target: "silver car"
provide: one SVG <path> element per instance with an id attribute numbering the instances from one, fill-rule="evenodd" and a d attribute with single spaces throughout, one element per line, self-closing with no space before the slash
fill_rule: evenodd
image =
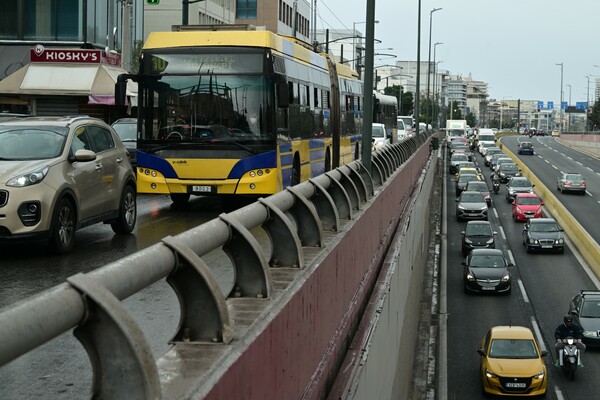
<path id="1" fill-rule="evenodd" d="M 471 220 L 475 219 L 484 220 L 488 220 L 488 206 L 482 193 L 475 191 L 463 191 L 456 200 L 456 220 Z"/>
<path id="2" fill-rule="evenodd" d="M 0 242 L 40 240 L 47 241 L 51 250 L 60 254 L 68 252 L 73 248 L 76 229 L 100 222 L 109 223 L 115 233 L 124 234 L 132 232 L 136 222 L 136 179 L 125 148 L 112 128 L 100 119 L 81 116 L 77 117 L 31 117 L 0 123 L 0 212 L 3 216 L 0 220 Z"/>
<path id="3" fill-rule="evenodd" d="M 584 195 L 587 189 L 587 184 L 585 180 L 581 174 L 577 173 L 564 173 L 558 178 L 557 183 L 557 190 L 562 193 L 569 192 L 577 192 Z"/>
<path id="4" fill-rule="evenodd" d="M 533 188 L 534 186 L 531 182 L 528 177 L 513 177 L 508 180 L 506 187 L 506 198 L 507 202 L 512 203 L 517 193 L 533 193 Z"/>

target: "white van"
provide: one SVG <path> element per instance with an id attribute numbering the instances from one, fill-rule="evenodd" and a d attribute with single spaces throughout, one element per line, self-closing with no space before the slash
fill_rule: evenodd
<path id="1" fill-rule="evenodd" d="M 408 133 L 406 129 L 404 121 L 398 117 L 397 122 L 397 140 L 400 141 L 404 140 L 408 138 Z"/>
<path id="2" fill-rule="evenodd" d="M 478 136 L 477 134 L 478 145 L 477 143 L 479 153 L 481 154 L 482 152 L 482 143 L 492 144 L 493 145 L 496 141 L 496 137 L 494 131 L 490 129 L 481 128 L 483 129 L 479 129 Z"/>
<path id="3" fill-rule="evenodd" d="M 398 115 L 397 120 L 401 120 L 403 121 L 405 130 L 408 137 L 412 137 L 414 134 L 414 120 L 412 116 L 399 116 Z"/>

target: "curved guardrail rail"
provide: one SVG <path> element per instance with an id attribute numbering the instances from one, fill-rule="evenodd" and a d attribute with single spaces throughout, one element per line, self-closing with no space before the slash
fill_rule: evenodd
<path id="1" fill-rule="evenodd" d="M 167 236 L 159 243 L 86 274 L 76 274 L 60 285 L 0 310 L 0 366 L 5 364 L 71 329 L 87 351 L 93 370 L 92 397 L 118 399 L 161 399 L 161 388 L 157 364 L 142 331 L 120 301 L 165 278 L 177 295 L 181 309 L 179 325 L 171 342 L 230 343 L 232 339 L 232 321 L 227 307 L 231 298 L 268 299 L 274 290 L 272 270 L 278 268 L 304 269 L 303 247 L 322 247 L 324 231 L 338 231 L 341 219 L 351 220 L 356 212 L 374 193 L 375 188 L 383 184 L 397 168 L 407 161 L 416 150 L 430 139 L 424 133 L 374 152 L 372 173 L 366 171 L 361 162 L 356 161 L 230 213 L 224 214 L 202 225 L 173 237 Z M 231 260 L 235 271 L 235 282 L 230 293 L 223 295 L 212 272 L 201 257 L 216 248 L 222 248 Z M 271 254 L 266 254 L 249 230 L 259 226 L 263 226 L 271 242 Z"/>

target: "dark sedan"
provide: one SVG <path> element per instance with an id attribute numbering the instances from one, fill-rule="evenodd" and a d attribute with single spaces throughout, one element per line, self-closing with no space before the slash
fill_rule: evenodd
<path id="1" fill-rule="evenodd" d="M 530 142 L 520 142 L 518 145 L 518 154 L 523 154 L 534 155 L 534 147 L 532 143 Z"/>
<path id="2" fill-rule="evenodd" d="M 463 266 L 464 289 L 466 293 L 475 292 L 510 293 L 512 280 L 509 268 L 514 265 L 507 261 L 500 249 L 473 249 L 465 259 Z"/>
<path id="3" fill-rule="evenodd" d="M 481 248 L 495 248 L 495 236 L 497 232 L 493 230 L 490 221 L 469 221 L 466 226 L 464 231 L 460 232 L 463 236 L 462 241 L 462 253 L 465 257 L 471 250 Z"/>
<path id="4" fill-rule="evenodd" d="M 573 315 L 575 323 L 584 329 L 583 338 L 583 342 L 588 345 L 599 347 L 600 345 L 600 290 L 583 290 L 573 298 L 569 306 L 569 314 Z"/>
<path id="5" fill-rule="evenodd" d="M 522 241 L 526 248 L 528 253 L 534 250 L 553 250 L 563 254 L 565 245 L 563 230 L 553 218 L 537 218 L 527 220 L 523 227 L 522 236 Z"/>
<path id="6" fill-rule="evenodd" d="M 501 164 L 498 168 L 497 172 L 501 183 L 507 183 L 509 179 L 516 176 L 520 176 L 520 170 L 516 164 L 510 163 L 504 163 L 506 164 Z"/>

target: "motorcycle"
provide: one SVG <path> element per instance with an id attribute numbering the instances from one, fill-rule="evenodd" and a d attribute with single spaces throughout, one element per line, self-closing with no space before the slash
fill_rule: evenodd
<path id="1" fill-rule="evenodd" d="M 498 194 L 500 188 L 500 184 L 499 180 L 494 180 L 492 183 L 492 189 L 494 193 L 494 194 Z"/>
<path id="2" fill-rule="evenodd" d="M 576 339 L 570 337 L 566 337 L 568 338 L 562 339 L 562 343 L 564 343 L 564 348 L 559 351 L 559 364 L 561 368 L 566 374 L 569 379 L 572 380 L 574 379 L 575 372 L 577 368 L 581 363 L 580 352 L 576 345 Z"/>

